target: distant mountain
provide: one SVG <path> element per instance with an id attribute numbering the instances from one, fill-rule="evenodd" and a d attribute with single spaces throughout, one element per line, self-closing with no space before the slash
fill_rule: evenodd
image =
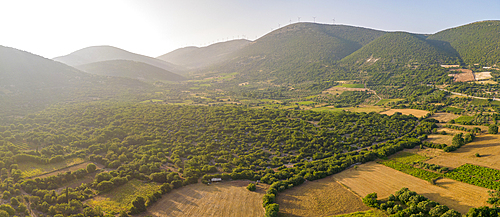
<path id="1" fill-rule="evenodd" d="M 38 111 L 52 104 L 63 102 L 93 100 L 103 98 L 124 96 L 130 93 L 134 94 L 141 93 L 152 88 L 150 85 L 133 79 L 115 78 L 110 78 L 89 74 L 78 70 L 65 64 L 23 51 L 8 47 L 0 46 L 0 119 L 7 117 L 21 116 L 31 112 Z"/>
<path id="2" fill-rule="evenodd" d="M 147 81 L 181 81 L 186 79 L 179 75 L 165 70 L 142 62 L 138 62 L 129 60 L 111 60 L 107 61 L 97 62 L 76 66 L 76 68 L 88 73 L 107 76 L 124 77 Z"/>
<path id="3" fill-rule="evenodd" d="M 134 61 L 141 62 L 175 73 L 184 71 L 186 69 L 184 68 L 165 61 L 142 55 L 129 52 L 125 50 L 110 46 L 94 46 L 92 47 L 88 47 L 74 52 L 64 56 L 54 58 L 54 60 L 64 63 L 71 66 L 77 66 L 97 62 L 112 60 L 130 60 Z"/>
<path id="4" fill-rule="evenodd" d="M 429 36 L 427 39 L 447 42 L 458 52 L 465 63 L 469 65 L 478 64 L 485 66 L 491 66 L 495 64 L 500 65 L 500 21 L 481 21 L 454 28 L 444 30 L 435 34 Z"/>
<path id="5" fill-rule="evenodd" d="M 423 35 L 419 35 L 403 32 L 390 32 L 374 40 L 365 46 L 344 58 L 340 63 L 346 66 L 353 67 L 353 66 L 372 67 L 383 70 L 399 67 L 406 67 L 413 68 L 419 65 L 444 64 L 455 64 L 460 62 L 460 58 L 454 53 L 440 48 L 436 42 L 427 41 Z"/>
<path id="6" fill-rule="evenodd" d="M 313 79 L 319 74 L 311 75 L 311 70 L 327 72 L 332 69 L 328 67 L 384 34 L 386 32 L 370 29 L 341 25 L 331 25 L 311 23 L 298 23 L 289 25 L 274 31 L 262 37 L 234 53 L 235 58 L 210 69 L 210 71 L 223 72 L 239 72 L 240 80 L 266 80 L 270 79 L 279 82 L 290 82 L 295 83 Z"/>
<path id="7" fill-rule="evenodd" d="M 218 63 L 222 62 L 231 58 L 233 53 L 241 49 L 251 43 L 251 41 L 243 39 L 229 41 L 217 43 L 210 45 L 206 47 L 187 47 L 178 49 L 158 57 L 156 58 L 162 60 L 191 69 L 196 69 L 201 68 Z"/>

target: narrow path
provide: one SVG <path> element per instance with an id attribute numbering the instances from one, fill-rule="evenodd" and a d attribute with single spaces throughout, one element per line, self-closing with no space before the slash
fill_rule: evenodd
<path id="1" fill-rule="evenodd" d="M 369 89 L 366 87 L 366 83 L 364 83 L 364 88 L 370 91 L 371 93 L 372 91 L 375 95 L 376 96 L 380 99 L 372 105 L 375 105 L 383 99 L 376 93 L 376 91 Z"/>

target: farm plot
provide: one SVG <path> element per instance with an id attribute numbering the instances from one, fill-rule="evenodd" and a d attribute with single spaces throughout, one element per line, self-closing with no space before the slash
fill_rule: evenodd
<path id="1" fill-rule="evenodd" d="M 90 206 L 95 207 L 99 206 L 104 212 L 112 214 L 117 214 L 122 211 L 127 211 L 132 207 L 132 202 L 137 196 L 141 196 L 147 198 L 147 195 L 155 192 L 160 189 L 160 185 L 155 183 L 143 183 L 142 181 L 134 179 L 121 186 L 114 189 L 104 194 L 95 197 L 86 201 L 86 204 Z"/>
<path id="2" fill-rule="evenodd" d="M 333 175 L 335 179 L 363 197 L 370 193 L 376 192 L 379 198 L 385 198 L 402 188 L 406 187 L 432 200 L 445 205 L 462 213 L 466 213 L 470 208 L 489 205 L 486 202 L 489 196 L 488 195 L 487 189 L 459 182 L 449 179 L 439 179 L 434 186 L 428 182 L 406 174 L 374 162 L 370 162 L 344 171 L 340 173 Z"/>
<path id="3" fill-rule="evenodd" d="M 86 169 L 87 165 L 91 163 L 92 162 L 85 162 L 87 163 L 83 163 L 72 166 L 62 169 L 52 172 L 41 175 L 32 178 L 43 178 L 51 176 L 54 176 L 60 173 L 64 173 L 69 171 L 71 172 L 75 171 L 79 169 Z M 103 168 L 104 166 L 99 164 L 95 164 L 97 168 L 95 169 L 98 170 L 99 170 Z"/>
<path id="4" fill-rule="evenodd" d="M 262 204 L 262 198 L 269 185 L 261 184 L 257 185 L 257 189 L 254 193 L 245 188 L 251 181 L 232 181 L 228 182 L 214 183 L 210 185 L 199 184 L 189 185 L 175 190 L 165 195 L 140 216 L 230 216 L 264 216 L 264 211 Z"/>
<path id="5" fill-rule="evenodd" d="M 434 134 L 430 134 L 432 135 L 428 135 L 428 139 L 424 141 L 430 142 L 436 144 L 443 144 L 450 145 L 452 144 L 452 140 L 453 136 L 451 135 L 446 135 Z"/>
<path id="6" fill-rule="evenodd" d="M 280 206 L 280 212 L 281 216 L 327 216 L 350 213 L 358 211 L 365 211 L 370 209 L 362 203 L 361 198 L 338 183 L 331 177 L 305 183 L 300 186 L 292 188 L 278 194 L 277 198 L 277 202 Z"/>
<path id="7" fill-rule="evenodd" d="M 492 72 L 476 72 L 478 73 L 474 73 L 474 78 L 475 76 L 476 81 L 482 80 L 486 80 L 492 78 L 491 73 Z"/>
<path id="8" fill-rule="evenodd" d="M 48 173 L 52 171 L 58 170 L 85 162 L 85 160 L 81 158 L 73 158 L 71 159 L 67 159 L 61 162 L 49 164 L 40 164 L 32 162 L 23 162 L 18 164 L 18 166 L 22 173 L 23 177 L 32 177 L 37 176 Z"/>
<path id="9" fill-rule="evenodd" d="M 429 117 L 438 120 L 440 122 L 445 123 L 450 121 L 459 117 L 459 115 L 452 114 L 443 112 L 438 112 L 440 113 L 436 113 L 433 115 Z"/>
<path id="10" fill-rule="evenodd" d="M 392 109 L 379 113 L 381 114 L 392 115 L 398 112 L 402 113 L 404 115 L 410 115 L 410 114 L 416 117 L 422 117 L 426 115 L 429 111 L 413 109 Z"/>
<path id="11" fill-rule="evenodd" d="M 425 149 L 418 152 L 418 154 L 429 156 L 433 157 L 425 162 L 435 164 L 452 168 L 455 168 L 467 163 L 472 164 L 488 167 L 496 169 L 500 169 L 500 161 L 498 161 L 500 154 L 500 147 L 499 143 L 500 139 L 500 135 L 494 135 L 487 134 L 483 135 L 480 135 L 475 138 L 473 142 L 467 144 L 456 150 L 456 151 L 447 153 L 440 150 L 429 149 Z M 477 153 L 482 157 L 476 157 L 475 155 Z"/>

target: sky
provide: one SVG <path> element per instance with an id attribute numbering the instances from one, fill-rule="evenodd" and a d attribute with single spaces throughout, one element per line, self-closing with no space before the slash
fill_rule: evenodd
<path id="1" fill-rule="evenodd" d="M 82 48 L 100 45 L 111 45 L 139 54 L 156 57 L 182 47 L 191 46 L 203 47 L 215 43 L 240 38 L 254 40 L 280 27 L 298 22 L 311 22 L 331 24 L 335 18 L 335 24 L 358 26 L 387 31 L 402 31 L 431 34 L 445 29 L 483 20 L 500 20 L 500 0 L 331 0 L 171 0 L 0 0 L 0 45 L 16 48 L 49 58 L 65 55 Z"/>

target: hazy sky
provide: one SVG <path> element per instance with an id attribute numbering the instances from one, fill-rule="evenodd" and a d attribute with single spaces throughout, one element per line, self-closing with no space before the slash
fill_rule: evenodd
<path id="1" fill-rule="evenodd" d="M 391 31 L 405 31 L 417 33 L 434 33 L 444 29 L 482 20 L 500 20 L 500 0 L 331 0 L 327 1 L 311 0 L 136 0 L 0 0 L 0 45 L 17 48 L 50 58 L 66 54 L 85 47 L 97 45 L 112 45 L 132 52 L 155 57 L 181 47 L 190 46 L 205 46 L 212 43 L 245 36 L 246 39 L 254 40 L 281 26 L 297 22 L 299 16 L 301 22 L 313 22 L 313 17 L 317 17 L 315 22 L 331 24 L 334 18 L 337 24 L 358 26 Z"/>

